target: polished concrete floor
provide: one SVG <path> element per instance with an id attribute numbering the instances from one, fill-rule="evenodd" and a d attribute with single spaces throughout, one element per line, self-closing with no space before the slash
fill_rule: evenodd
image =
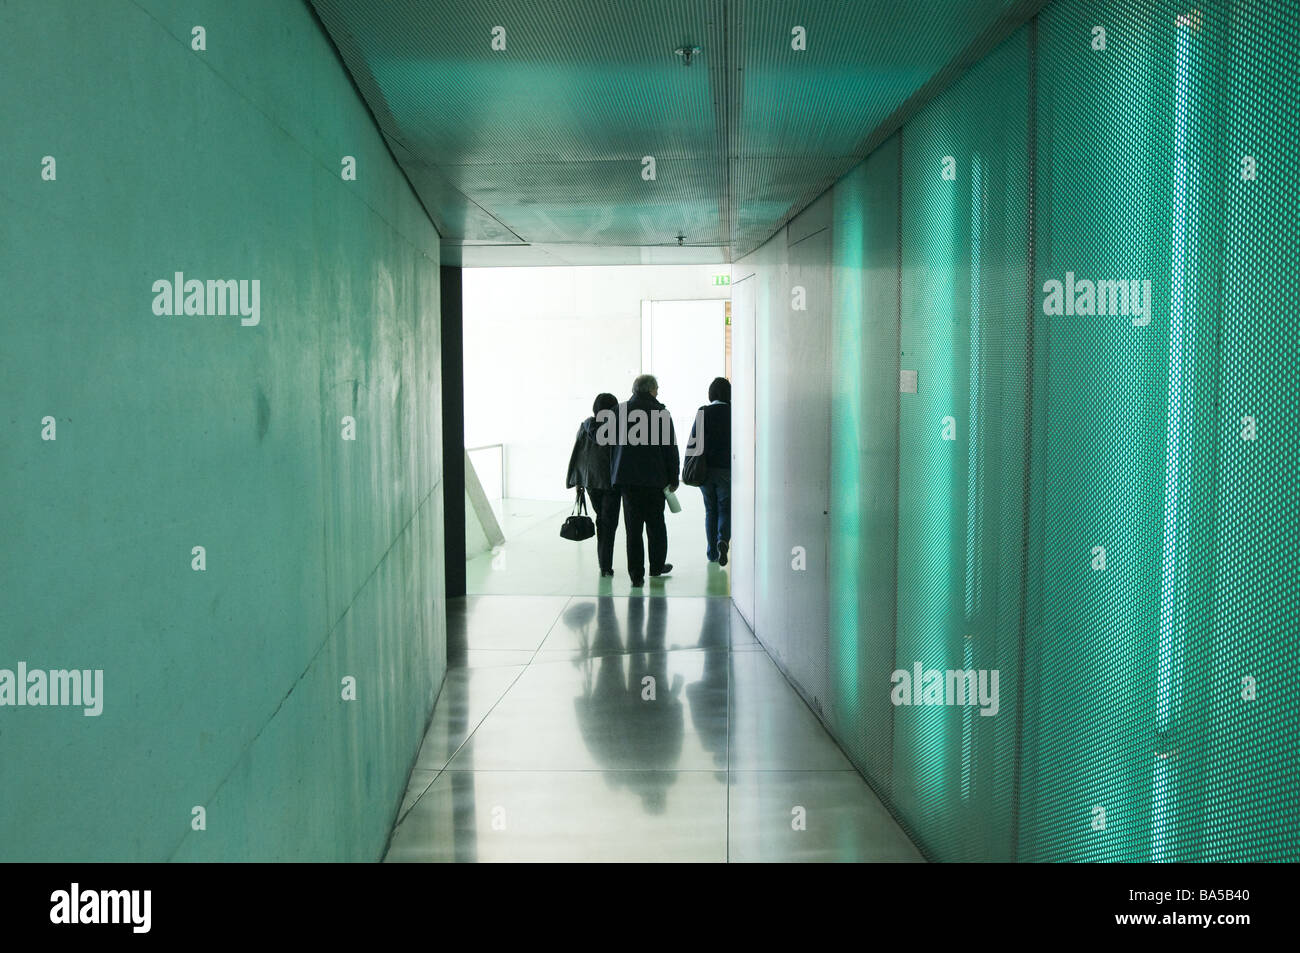
<path id="1" fill-rule="evenodd" d="M 467 561 L 467 592 L 473 594 L 594 595 L 627 595 L 633 593 L 626 567 L 625 542 L 621 520 L 616 540 L 614 566 L 617 576 L 603 578 L 591 569 L 597 565 L 596 539 L 577 543 L 559 538 L 558 532 L 573 503 L 563 502 L 507 499 L 495 505 L 507 543 L 497 551 L 478 553 Z M 699 489 L 682 486 L 678 492 L 683 511 L 666 515 L 669 545 L 668 561 L 674 568 L 671 577 L 648 579 L 642 594 L 652 596 L 695 595 L 729 595 L 729 578 L 725 570 L 707 562 L 704 541 L 704 508 Z"/>
<path id="2" fill-rule="evenodd" d="M 764 651 L 726 596 L 704 596 L 710 585 L 675 576 L 675 587 L 650 595 L 480 594 L 453 601 L 448 624 L 469 646 L 463 665 L 449 669 L 390 841 L 387 861 L 920 861 L 920 855 Z M 582 577 L 595 577 L 594 552 Z M 569 584 L 580 592 L 584 581 L 572 577 Z"/>

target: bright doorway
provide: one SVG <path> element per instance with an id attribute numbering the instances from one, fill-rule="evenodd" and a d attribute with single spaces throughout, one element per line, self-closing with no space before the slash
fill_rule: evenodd
<path id="1" fill-rule="evenodd" d="M 715 377 L 728 377 L 728 300 L 686 300 L 642 301 L 642 346 L 641 372 L 655 375 L 659 385 L 658 399 L 668 408 L 678 433 L 678 442 L 684 449 L 698 407 L 708 403 L 708 386 Z"/>

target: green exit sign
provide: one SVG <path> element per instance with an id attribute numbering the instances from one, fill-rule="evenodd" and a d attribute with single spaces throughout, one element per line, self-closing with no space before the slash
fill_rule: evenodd
<path id="1" fill-rule="evenodd" d="M 728 274 L 718 274 L 713 276 L 713 286 L 726 286 L 730 285 L 731 276 Z"/>

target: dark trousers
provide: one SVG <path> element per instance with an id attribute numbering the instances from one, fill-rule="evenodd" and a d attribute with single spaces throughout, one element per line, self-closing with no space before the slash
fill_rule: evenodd
<path id="1" fill-rule="evenodd" d="M 593 520 L 596 524 L 598 557 L 599 565 L 602 572 L 611 572 L 613 568 L 613 551 L 618 524 L 621 495 L 617 489 L 598 489 L 590 488 L 586 491 L 590 500 Z"/>
<path id="2" fill-rule="evenodd" d="M 663 489 L 658 487 L 626 486 L 622 488 L 628 571 L 633 580 L 645 579 L 645 554 L 642 542 L 643 529 L 648 540 L 649 550 L 649 566 L 651 573 L 661 572 L 666 562 L 667 548 L 667 535 L 664 515 L 666 503 Z"/>
<path id="3" fill-rule="evenodd" d="M 711 561 L 715 561 L 719 558 L 718 544 L 725 541 L 729 543 L 731 535 L 730 516 L 730 470 L 710 468 L 704 484 L 700 487 L 705 505 L 705 521 L 707 548 L 707 558 Z"/>

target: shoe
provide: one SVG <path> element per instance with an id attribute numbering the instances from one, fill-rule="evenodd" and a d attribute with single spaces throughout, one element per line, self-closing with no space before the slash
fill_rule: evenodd
<path id="1" fill-rule="evenodd" d="M 601 577 L 613 577 L 615 574 L 613 570 L 601 570 Z"/>
<path id="2" fill-rule="evenodd" d="M 631 581 L 632 588 L 639 588 L 643 587 L 644 583 L 644 578 L 633 578 Z"/>
<path id="3" fill-rule="evenodd" d="M 665 564 L 658 572 L 653 571 L 649 574 L 652 576 L 662 576 L 669 575 L 673 567 L 672 564 Z"/>
<path id="4" fill-rule="evenodd" d="M 729 544 L 729 541 L 723 541 L 719 543 L 719 555 L 718 562 L 720 566 L 724 566 L 727 564 Z"/>

